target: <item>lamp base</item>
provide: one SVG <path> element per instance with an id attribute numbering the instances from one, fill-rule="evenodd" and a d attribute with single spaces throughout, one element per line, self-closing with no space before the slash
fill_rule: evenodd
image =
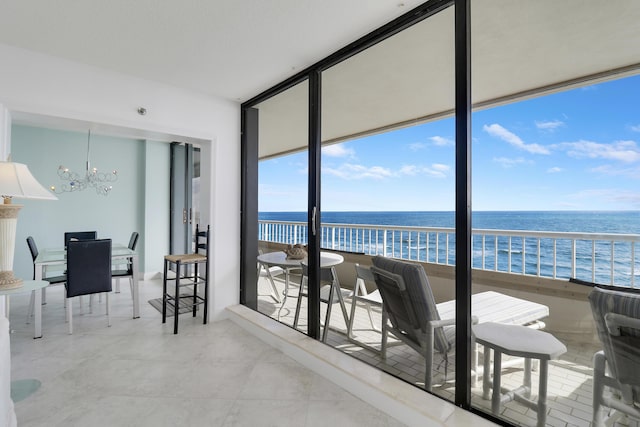
<path id="1" fill-rule="evenodd" d="M 13 271 L 0 271 L 0 290 L 6 290 L 18 288 L 23 285 L 23 279 L 18 278 L 14 277 Z"/>

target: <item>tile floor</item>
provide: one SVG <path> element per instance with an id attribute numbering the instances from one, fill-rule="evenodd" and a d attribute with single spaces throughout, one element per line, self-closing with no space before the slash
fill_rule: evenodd
<path id="1" fill-rule="evenodd" d="M 229 320 L 202 325 L 200 317 L 181 316 L 179 335 L 172 335 L 172 324 L 161 325 L 161 314 L 146 302 L 161 295 L 161 281 L 140 282 L 141 318 L 131 319 L 131 300 L 127 285 L 121 294 L 112 294 L 112 326 L 108 329 L 103 302 L 94 306 L 93 314 L 79 315 L 77 303 L 74 312 L 74 335 L 68 335 L 64 315 L 62 287 L 52 287 L 47 294 L 47 305 L 43 306 L 43 338 L 33 340 L 33 325 L 25 324 L 29 295 L 13 297 L 11 301 L 12 380 L 38 379 L 43 384 L 35 393 L 15 405 L 19 426 L 268 426 L 398 426 L 402 424 L 360 400 L 251 335 Z"/>
<path id="2" fill-rule="evenodd" d="M 590 426 L 592 417 L 592 356 L 600 348 L 579 341 L 574 337 L 556 335 L 569 349 L 559 360 L 551 362 L 549 368 L 547 425 L 560 427 L 579 426 Z M 389 348 L 386 360 L 382 360 L 379 355 L 352 343 L 346 338 L 346 325 L 338 304 L 334 304 L 331 316 L 331 326 L 327 341 L 330 345 L 419 387 L 424 385 L 424 359 L 406 345 L 400 345 Z M 537 418 L 536 413 L 517 402 L 510 402 L 504 405 L 500 415 L 511 423 L 527 426 L 535 426 Z M 374 347 L 379 347 L 381 334 L 371 330 L 371 324 L 364 307 L 358 306 L 356 312 L 355 334 L 356 338 Z M 441 366 L 436 374 L 434 393 L 449 400 L 454 400 L 454 383 L 453 360 L 455 356 L 451 356 L 448 381 L 444 382 L 444 371 Z M 259 286 L 259 311 L 276 318 L 280 305 L 270 297 L 270 289 L 266 279 L 261 279 Z M 281 321 L 292 326 L 297 302 L 297 285 L 292 285 L 289 298 L 281 312 Z M 523 371 L 521 365 L 506 369 L 503 375 L 503 387 L 516 388 L 522 384 Z M 472 405 L 490 412 L 491 405 L 489 401 L 482 399 L 482 380 L 472 390 Z M 303 298 L 299 330 L 306 330 L 306 298 Z M 533 374 L 532 395 L 536 398 L 538 381 L 537 372 Z M 381 317 L 379 309 L 373 309 L 374 324 L 380 325 Z M 275 281 L 280 292 L 284 291 L 284 283 L 280 280 Z M 346 298 L 346 303 L 348 313 L 350 310 L 350 298 Z M 325 307 L 322 303 L 321 314 L 324 319 Z M 292 283 L 296 282 L 296 277 L 292 277 Z"/>

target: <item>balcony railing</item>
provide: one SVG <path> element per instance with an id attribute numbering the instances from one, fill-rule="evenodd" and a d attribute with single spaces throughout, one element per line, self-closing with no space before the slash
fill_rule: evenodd
<path id="1" fill-rule="evenodd" d="M 640 234 L 617 234 L 474 229 L 472 234 L 473 268 L 485 270 L 560 279 L 576 278 L 581 280 L 625 287 L 636 287 L 635 275 L 639 274 L 636 247 L 640 242 Z M 374 255 L 381 255 L 436 264 L 455 265 L 455 232 L 454 228 L 388 226 L 349 224 L 321 224 L 321 244 L 322 248 Z M 307 244 L 307 224 L 302 222 L 268 221 L 260 220 L 258 234 L 259 240 L 288 244 Z"/>

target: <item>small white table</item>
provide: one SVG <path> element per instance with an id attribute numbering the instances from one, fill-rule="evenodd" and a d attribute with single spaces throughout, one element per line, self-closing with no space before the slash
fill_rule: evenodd
<path id="1" fill-rule="evenodd" d="M 556 359 L 567 351 L 566 346 L 549 333 L 544 332 L 523 326 L 487 322 L 473 325 L 473 332 L 477 343 L 484 345 L 483 398 L 489 400 L 489 390 L 492 389 L 492 411 L 495 415 L 499 415 L 502 404 L 514 400 L 518 401 L 533 410 L 537 411 L 537 427 L 543 427 L 546 422 L 548 361 Z M 525 358 L 525 368 L 523 385 L 515 390 L 508 390 L 503 394 L 501 388 L 501 357 L 502 353 L 513 356 Z M 531 394 L 531 358 L 540 360 L 538 402 L 530 400 Z M 493 385 L 490 380 L 490 353 L 492 348 L 494 352 L 494 358 Z"/>
<path id="2" fill-rule="evenodd" d="M 282 251 L 263 253 L 257 257 L 257 261 L 268 266 L 279 266 L 285 271 L 285 286 L 282 303 L 278 311 L 278 321 L 280 317 L 280 313 L 286 302 L 290 280 L 290 269 L 299 269 L 302 262 L 307 262 L 307 258 L 299 259 L 293 259 L 287 258 L 287 254 Z M 329 252 L 321 252 L 320 259 L 321 268 L 329 267 L 333 267 L 344 262 L 344 258 L 341 255 Z M 339 300 L 342 301 L 341 295 Z"/>
<path id="3" fill-rule="evenodd" d="M 139 291 L 138 284 L 139 278 L 138 255 L 135 251 L 130 249 L 126 246 L 118 243 L 112 243 L 112 263 L 122 260 L 126 261 L 130 259 L 132 263 L 133 279 L 133 318 L 140 318 L 139 297 Z M 63 248 L 48 248 L 40 251 L 34 263 L 35 271 L 35 279 L 39 280 L 43 278 L 44 270 L 47 266 L 58 266 L 62 269 L 66 269 L 66 250 Z"/>
<path id="4" fill-rule="evenodd" d="M 24 280 L 22 287 L 6 290 L 2 290 L 0 287 L 0 295 L 8 297 L 6 298 L 7 305 L 6 314 L 9 318 L 9 309 L 8 305 L 10 300 L 10 296 L 30 292 L 34 292 L 35 297 L 34 318 L 34 338 L 42 338 L 42 292 L 39 291 L 49 286 L 49 282 L 42 280 Z"/>

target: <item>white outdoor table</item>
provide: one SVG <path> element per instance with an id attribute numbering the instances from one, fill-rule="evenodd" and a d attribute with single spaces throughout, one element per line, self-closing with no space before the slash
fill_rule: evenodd
<path id="1" fill-rule="evenodd" d="M 133 275 L 133 318 L 140 318 L 139 299 L 139 293 L 138 282 L 139 278 L 138 255 L 136 252 L 121 244 L 114 243 L 112 246 L 112 262 L 131 259 Z M 36 280 L 42 280 L 44 269 L 48 266 L 58 266 L 62 269 L 66 269 L 66 250 L 63 248 L 48 248 L 40 251 L 34 263 L 35 269 L 35 276 Z"/>
<path id="2" fill-rule="evenodd" d="M 489 391 L 492 387 L 492 411 L 495 415 L 499 415 L 502 404 L 514 400 L 518 401 L 533 410 L 537 410 L 537 427 L 543 427 L 546 422 L 548 361 L 556 359 L 567 351 L 566 346 L 549 333 L 518 325 L 512 325 L 489 322 L 473 325 L 473 332 L 477 343 L 484 345 L 483 398 L 489 400 Z M 501 357 L 502 353 L 513 356 L 525 358 L 524 385 L 514 390 L 508 390 L 503 394 L 501 388 Z M 531 394 L 531 358 L 540 360 L 538 402 L 530 400 Z M 490 350 L 494 349 L 494 366 L 493 385 L 490 380 Z"/>
<path id="3" fill-rule="evenodd" d="M 282 251 L 263 253 L 257 257 L 257 261 L 268 266 L 277 266 L 282 268 L 285 273 L 285 286 L 282 303 L 278 311 L 278 321 L 280 317 L 280 313 L 286 302 L 290 280 L 290 270 L 300 268 L 302 262 L 307 262 L 307 258 L 299 259 L 288 259 L 286 253 Z M 344 258 L 341 255 L 329 252 L 321 252 L 320 257 L 320 268 L 330 267 L 334 267 L 344 262 Z M 340 303 L 344 304 L 341 297 L 340 295 Z"/>
<path id="4" fill-rule="evenodd" d="M 8 297 L 6 298 L 7 308 L 5 309 L 7 318 L 9 317 L 9 306 L 10 296 L 30 292 L 34 292 L 35 297 L 34 318 L 34 339 L 42 337 L 42 292 L 39 291 L 46 288 L 49 284 L 49 282 L 41 280 L 24 280 L 22 287 L 6 290 L 0 289 L 0 295 Z"/>

